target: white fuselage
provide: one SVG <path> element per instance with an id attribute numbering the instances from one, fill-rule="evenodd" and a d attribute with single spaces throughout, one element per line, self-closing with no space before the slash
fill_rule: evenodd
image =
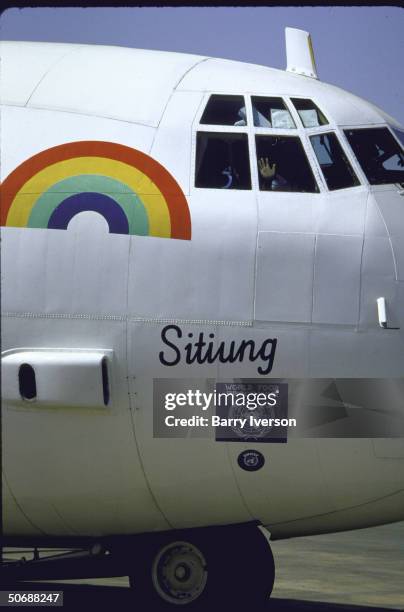
<path id="1" fill-rule="evenodd" d="M 212 430 L 207 438 L 169 439 L 153 438 L 153 379 L 199 379 L 203 388 L 208 379 L 305 379 L 366 378 L 399 379 L 404 375 L 404 199 L 395 184 L 370 187 L 343 134 L 345 127 L 387 126 L 387 118 L 375 108 L 345 92 L 312 79 L 232 62 L 167 54 L 166 74 L 160 89 L 152 82 L 140 92 L 128 84 L 131 58 L 142 76 L 166 55 L 100 47 L 100 63 L 117 89 L 104 93 L 100 76 L 87 68 L 89 83 L 81 92 L 83 108 L 78 108 L 73 87 L 83 88 L 86 69 L 80 54 L 89 53 L 90 68 L 97 51 L 74 45 L 75 53 L 60 50 L 59 66 L 39 85 L 40 74 L 14 99 L 6 99 L 2 112 L 2 179 L 26 160 L 48 148 L 75 141 L 103 141 L 125 145 L 147 154 L 164 166 L 177 181 L 188 202 L 192 225 L 192 240 L 110 233 L 103 219 L 90 212 L 76 217 L 67 230 L 14 227 L 2 227 L 2 349 L 4 357 L 41 349 L 56 353 L 47 376 L 64 378 L 62 352 L 102 352 L 109 355 L 109 406 L 86 405 L 74 380 L 60 386 L 60 396 L 43 403 L 38 381 L 38 402 L 29 403 L 11 395 L 3 403 L 4 530 L 8 536 L 125 534 L 259 520 L 276 538 L 348 529 L 404 519 L 404 439 L 292 438 L 285 444 L 257 444 L 266 466 L 254 473 L 238 469 L 237 456 L 252 443 L 216 442 Z M 329 119 L 329 125 L 305 129 L 294 110 L 296 128 L 320 190 L 316 193 L 259 191 L 254 137 L 266 128 L 200 125 L 201 114 L 211 93 L 245 94 L 313 98 Z M 194 187 L 196 132 L 237 132 L 247 135 L 250 150 L 252 189 L 245 191 Z M 310 134 L 336 132 L 361 184 L 329 192 L 310 144 Z M 268 338 L 277 339 L 272 369 L 265 373 L 265 359 L 222 362 L 186 363 L 201 332 L 216 347 L 253 339 L 257 348 Z M 386 297 L 392 329 L 382 329 L 378 322 L 376 299 Z M 164 344 L 161 331 L 169 325 L 180 328 L 181 338 L 172 327 L 169 336 L 177 351 Z M 111 55 L 120 54 L 110 66 L 104 62 Z"/>

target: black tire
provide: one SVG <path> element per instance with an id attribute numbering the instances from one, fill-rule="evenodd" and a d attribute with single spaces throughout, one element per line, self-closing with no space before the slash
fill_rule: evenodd
<path id="1" fill-rule="evenodd" d="M 274 561 L 270 546 L 258 526 L 244 526 L 190 530 L 174 534 L 166 533 L 148 545 L 142 547 L 141 555 L 137 557 L 133 573 L 129 578 L 135 597 L 151 609 L 172 609 L 178 605 L 185 609 L 196 609 L 223 605 L 242 606 L 260 606 L 267 602 L 272 591 L 275 575 Z"/>

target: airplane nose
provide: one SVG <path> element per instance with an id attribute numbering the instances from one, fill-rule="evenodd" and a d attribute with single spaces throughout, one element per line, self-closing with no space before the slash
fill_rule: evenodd
<path id="1" fill-rule="evenodd" d="M 365 245 L 362 266 L 362 278 L 363 298 L 361 322 L 366 325 L 374 323 L 374 317 L 376 310 L 376 300 L 381 297 L 385 298 L 387 313 L 387 327 L 395 328 L 402 356 L 404 337 L 404 188 L 399 184 L 372 186 L 368 197 L 365 236 Z M 404 363 L 396 364 L 401 370 L 401 376 L 404 376 Z M 368 315 L 364 314 L 367 309 Z"/>
<path id="2" fill-rule="evenodd" d="M 404 188 L 397 184 L 395 185 L 383 185 L 373 188 L 371 193 L 370 200 L 374 202 L 382 218 L 390 240 L 394 256 L 396 277 L 398 281 L 404 282 Z"/>
<path id="3" fill-rule="evenodd" d="M 371 187 L 368 199 L 364 257 L 362 278 L 363 296 L 362 312 L 368 311 L 367 329 L 371 332 L 376 316 L 376 299 L 383 296 L 386 300 L 387 310 L 387 325 L 390 329 L 378 330 L 378 346 L 386 346 L 385 380 L 380 380 L 379 408 L 391 415 L 393 411 L 397 427 L 392 435 L 400 435 L 397 428 L 403 430 L 404 412 L 404 363 L 402 357 L 404 350 L 404 188 L 399 184 L 385 184 Z M 402 520 L 404 516 L 404 437 L 379 437 L 369 440 L 368 457 L 370 471 L 364 468 L 361 478 L 357 481 L 355 494 L 362 497 L 362 502 L 370 503 L 374 512 L 378 512 L 388 520 Z M 360 443 L 366 445 L 366 440 Z"/>

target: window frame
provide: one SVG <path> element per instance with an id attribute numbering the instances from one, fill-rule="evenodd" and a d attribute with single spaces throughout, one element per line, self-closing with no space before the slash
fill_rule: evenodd
<path id="1" fill-rule="evenodd" d="M 297 130 L 291 134 L 291 129 L 280 131 L 276 130 L 269 134 L 269 130 L 265 133 L 254 133 L 254 150 L 256 170 L 257 171 L 256 175 L 258 186 L 258 190 L 259 194 L 266 193 L 276 194 L 283 193 L 288 195 L 292 194 L 311 195 L 318 195 L 322 193 L 322 189 L 321 188 L 322 184 L 318 179 L 316 169 L 310 161 L 310 157 L 308 155 L 306 143 L 305 143 L 301 133 Z M 305 155 L 307 162 L 315 183 L 318 189 L 314 191 L 272 190 L 261 190 L 259 182 L 258 157 L 257 152 L 256 137 L 262 138 L 262 137 L 272 137 L 276 136 L 293 138 L 298 140 L 302 148 L 303 154 Z M 321 172 L 321 178 L 324 179 Z"/>
<path id="2" fill-rule="evenodd" d="M 248 126 L 252 128 L 255 132 L 257 130 L 265 132 L 276 132 L 295 133 L 299 130 L 299 126 L 296 122 L 296 118 L 291 111 L 290 106 L 291 104 L 289 99 L 285 96 L 281 94 L 277 95 L 260 94 L 252 93 L 245 97 L 249 99 L 249 108 L 251 116 L 251 121 L 248 121 Z M 291 128 L 281 128 L 262 126 L 254 126 L 253 105 L 252 98 L 258 98 L 281 99 L 286 109 L 289 113 L 295 125 Z"/>
<path id="3" fill-rule="evenodd" d="M 290 95 L 284 97 L 288 99 L 292 112 L 297 119 L 302 140 L 307 143 L 308 155 L 313 167 L 316 171 L 316 177 L 320 186 L 320 191 L 330 194 L 335 191 L 340 192 L 347 190 L 359 190 L 368 184 L 366 178 L 358 161 L 354 155 L 344 134 L 344 130 L 353 126 L 342 126 L 336 123 L 329 111 L 323 104 L 319 104 L 315 96 L 308 97 L 303 95 Z M 311 136 L 334 131 L 343 150 L 359 181 L 358 185 L 330 191 L 316 156 L 310 140 Z M 308 128 L 304 127 L 299 114 L 290 98 L 310 99 L 325 115 L 329 121 L 328 125 Z M 360 127 L 370 127 L 361 125 Z"/>
<path id="4" fill-rule="evenodd" d="M 222 189 L 228 195 L 233 192 L 254 193 L 258 195 L 268 194 L 280 196 L 289 196 L 293 194 L 300 196 L 307 196 L 307 194 L 318 196 L 324 193 L 329 193 L 327 186 L 308 136 L 310 132 L 328 131 L 332 130 L 338 133 L 335 125 L 331 123 L 321 128 L 304 128 L 299 115 L 290 100 L 290 96 L 282 93 L 275 95 L 270 95 L 258 91 L 241 93 L 235 90 L 224 92 L 211 91 L 203 93 L 197 113 L 191 125 L 191 154 L 190 193 L 195 190 L 208 190 L 221 191 L 217 188 L 196 187 L 196 160 L 197 132 L 212 132 L 240 134 L 247 134 L 251 182 L 251 190 Z M 267 191 L 261 191 L 259 187 L 259 179 L 255 139 L 256 135 L 294 136 L 299 138 L 318 188 L 317 192 Z M 242 126 L 201 124 L 200 121 L 211 95 L 232 95 L 243 96 L 247 113 L 247 126 Z M 281 98 L 296 124 L 296 128 L 282 128 L 256 127 L 253 122 L 252 97 L 276 97 Z M 360 180 L 357 170 L 343 145 L 344 151 Z M 308 99 L 304 96 L 292 96 L 301 98 Z M 316 105 L 316 100 L 311 97 Z M 355 186 L 348 189 L 356 189 Z"/>
<path id="5" fill-rule="evenodd" d="M 404 152 L 404 147 L 397 137 L 389 124 L 385 123 L 377 123 L 373 124 L 359 124 L 339 126 L 340 141 L 344 146 L 345 152 L 349 154 L 349 158 L 362 184 L 373 190 L 382 190 L 391 189 L 391 185 L 397 185 L 400 183 L 395 183 L 371 184 L 368 179 L 358 159 L 357 159 L 346 135 L 345 130 L 375 129 L 380 128 L 384 128 L 388 129 L 390 133 Z"/>
<path id="6" fill-rule="evenodd" d="M 239 94 L 231 93 L 217 93 L 211 92 L 205 95 L 201 105 L 201 109 L 198 113 L 199 117 L 197 123 L 199 127 L 218 127 L 241 129 L 249 127 L 249 122 L 248 111 L 246 103 L 246 95 L 238 93 Z M 240 126 L 225 124 L 217 124 L 201 123 L 201 120 L 206 110 L 210 100 L 214 96 L 239 97 L 243 98 L 245 107 L 246 108 L 247 124 L 246 126 Z"/>
<path id="7" fill-rule="evenodd" d="M 204 93 L 197 113 L 191 125 L 191 179 L 190 183 L 191 191 L 198 190 L 213 190 L 215 193 L 221 191 L 228 193 L 236 192 L 253 193 L 256 189 L 255 185 L 251 160 L 250 130 L 251 113 L 249 97 L 244 93 L 231 91 L 226 93 L 210 91 Z M 246 134 L 247 136 L 251 184 L 251 189 L 242 190 L 234 189 L 221 189 L 214 187 L 196 187 L 196 166 L 197 136 L 198 132 L 211 132 L 235 134 Z M 244 97 L 247 114 L 247 125 L 243 126 L 208 124 L 201 124 L 200 121 L 210 98 L 213 95 L 235 95 Z"/>
<path id="8" fill-rule="evenodd" d="M 404 128 L 398 127 L 395 128 L 389 124 L 386 124 L 387 127 L 394 137 L 403 151 L 404 153 L 404 142 L 400 140 L 398 136 L 394 130 L 398 130 L 404 134 Z"/>
<path id="9" fill-rule="evenodd" d="M 233 192 L 245 192 L 250 193 L 254 191 L 254 187 L 251 162 L 250 143 L 249 135 L 247 131 L 241 132 L 237 131 L 236 133 L 232 130 L 214 130 L 210 129 L 202 130 L 197 129 L 194 135 L 193 148 L 195 149 L 193 153 L 193 188 L 196 189 L 220 191 L 225 191 L 226 193 Z M 245 135 L 247 136 L 246 143 L 247 141 L 248 161 L 250 176 L 250 188 L 244 189 L 223 189 L 219 187 L 202 187 L 196 185 L 196 159 L 198 136 L 199 133 L 206 133 L 210 134 L 214 133 L 223 134 L 225 133 L 239 137 Z M 215 126 L 220 128 L 225 127 L 233 127 L 231 126 Z M 212 126 L 206 124 L 206 127 L 211 128 Z M 247 126 L 239 126 L 244 128 Z"/>
<path id="10" fill-rule="evenodd" d="M 191 126 L 191 167 L 190 184 L 191 190 L 200 189 L 212 189 L 218 192 L 218 188 L 195 187 L 196 154 L 197 132 L 214 132 L 240 134 L 246 134 L 248 139 L 248 147 L 251 181 L 251 189 L 245 190 L 228 189 L 224 191 L 228 194 L 235 191 L 254 192 L 261 195 L 266 193 L 275 194 L 303 194 L 319 195 L 323 193 L 331 194 L 335 192 L 340 193 L 345 191 L 360 190 L 365 187 L 380 190 L 390 189 L 393 183 L 374 185 L 370 184 L 364 172 L 349 143 L 344 131 L 349 129 L 387 128 L 403 151 L 404 147 L 389 123 L 338 125 L 334 120 L 327 107 L 317 101 L 315 96 L 285 94 L 281 92 L 276 94 L 270 94 L 257 91 L 241 93 L 235 90 L 223 92 L 212 91 L 203 92 L 198 110 Z M 318 187 L 319 192 L 261 191 L 259 187 L 259 175 L 255 139 L 256 135 L 267 135 L 290 136 L 299 138 Z M 323 133 L 334 133 L 343 151 L 359 181 L 359 185 L 330 190 L 328 187 L 310 140 L 311 135 L 319 135 Z M 201 124 L 200 121 L 211 95 L 243 96 L 246 109 L 247 125 L 243 126 L 208 124 Z M 281 98 L 297 127 L 284 129 L 255 126 L 253 121 L 252 102 L 252 97 L 275 98 Z M 305 128 L 299 114 L 290 98 L 311 100 L 327 118 L 329 123 L 323 126 Z"/>
<path id="11" fill-rule="evenodd" d="M 330 130 L 335 125 L 334 120 L 330 119 L 330 115 L 327 110 L 323 110 L 323 104 L 319 105 L 318 101 L 312 96 L 308 97 L 303 95 L 288 95 L 287 97 L 290 108 L 293 110 L 298 121 L 298 125 L 304 130 L 317 130 L 326 129 Z M 306 127 L 303 122 L 298 111 L 293 103 L 292 99 L 308 100 L 312 101 L 315 105 L 325 117 L 327 119 L 328 123 L 324 125 L 314 126 L 310 127 Z"/>
<path id="12" fill-rule="evenodd" d="M 362 186 L 361 180 L 356 168 L 353 164 L 345 149 L 337 131 L 336 130 L 328 129 L 327 131 L 321 130 L 314 131 L 308 135 L 308 138 L 315 158 L 320 171 L 323 177 L 326 188 L 328 193 L 339 192 L 349 189 L 354 189 Z M 352 169 L 358 181 L 358 184 L 339 188 L 330 189 L 320 163 L 315 152 L 311 139 L 314 136 L 320 136 L 324 134 L 334 134 L 335 137 L 340 147 Z"/>

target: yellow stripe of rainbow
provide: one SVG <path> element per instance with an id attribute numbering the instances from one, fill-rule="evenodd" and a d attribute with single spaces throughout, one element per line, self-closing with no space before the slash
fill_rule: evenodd
<path id="1" fill-rule="evenodd" d="M 127 185 L 140 197 L 147 211 L 149 223 L 149 233 L 154 236 L 165 237 L 171 237 L 171 225 L 169 212 L 165 198 L 154 182 L 141 171 L 128 164 L 105 157 L 78 157 L 56 163 L 43 169 L 26 182 L 16 194 L 8 213 L 7 226 L 23 227 L 27 226 L 30 213 L 38 197 L 49 189 L 54 184 L 69 177 L 87 174 L 97 174 L 114 178 Z"/>

